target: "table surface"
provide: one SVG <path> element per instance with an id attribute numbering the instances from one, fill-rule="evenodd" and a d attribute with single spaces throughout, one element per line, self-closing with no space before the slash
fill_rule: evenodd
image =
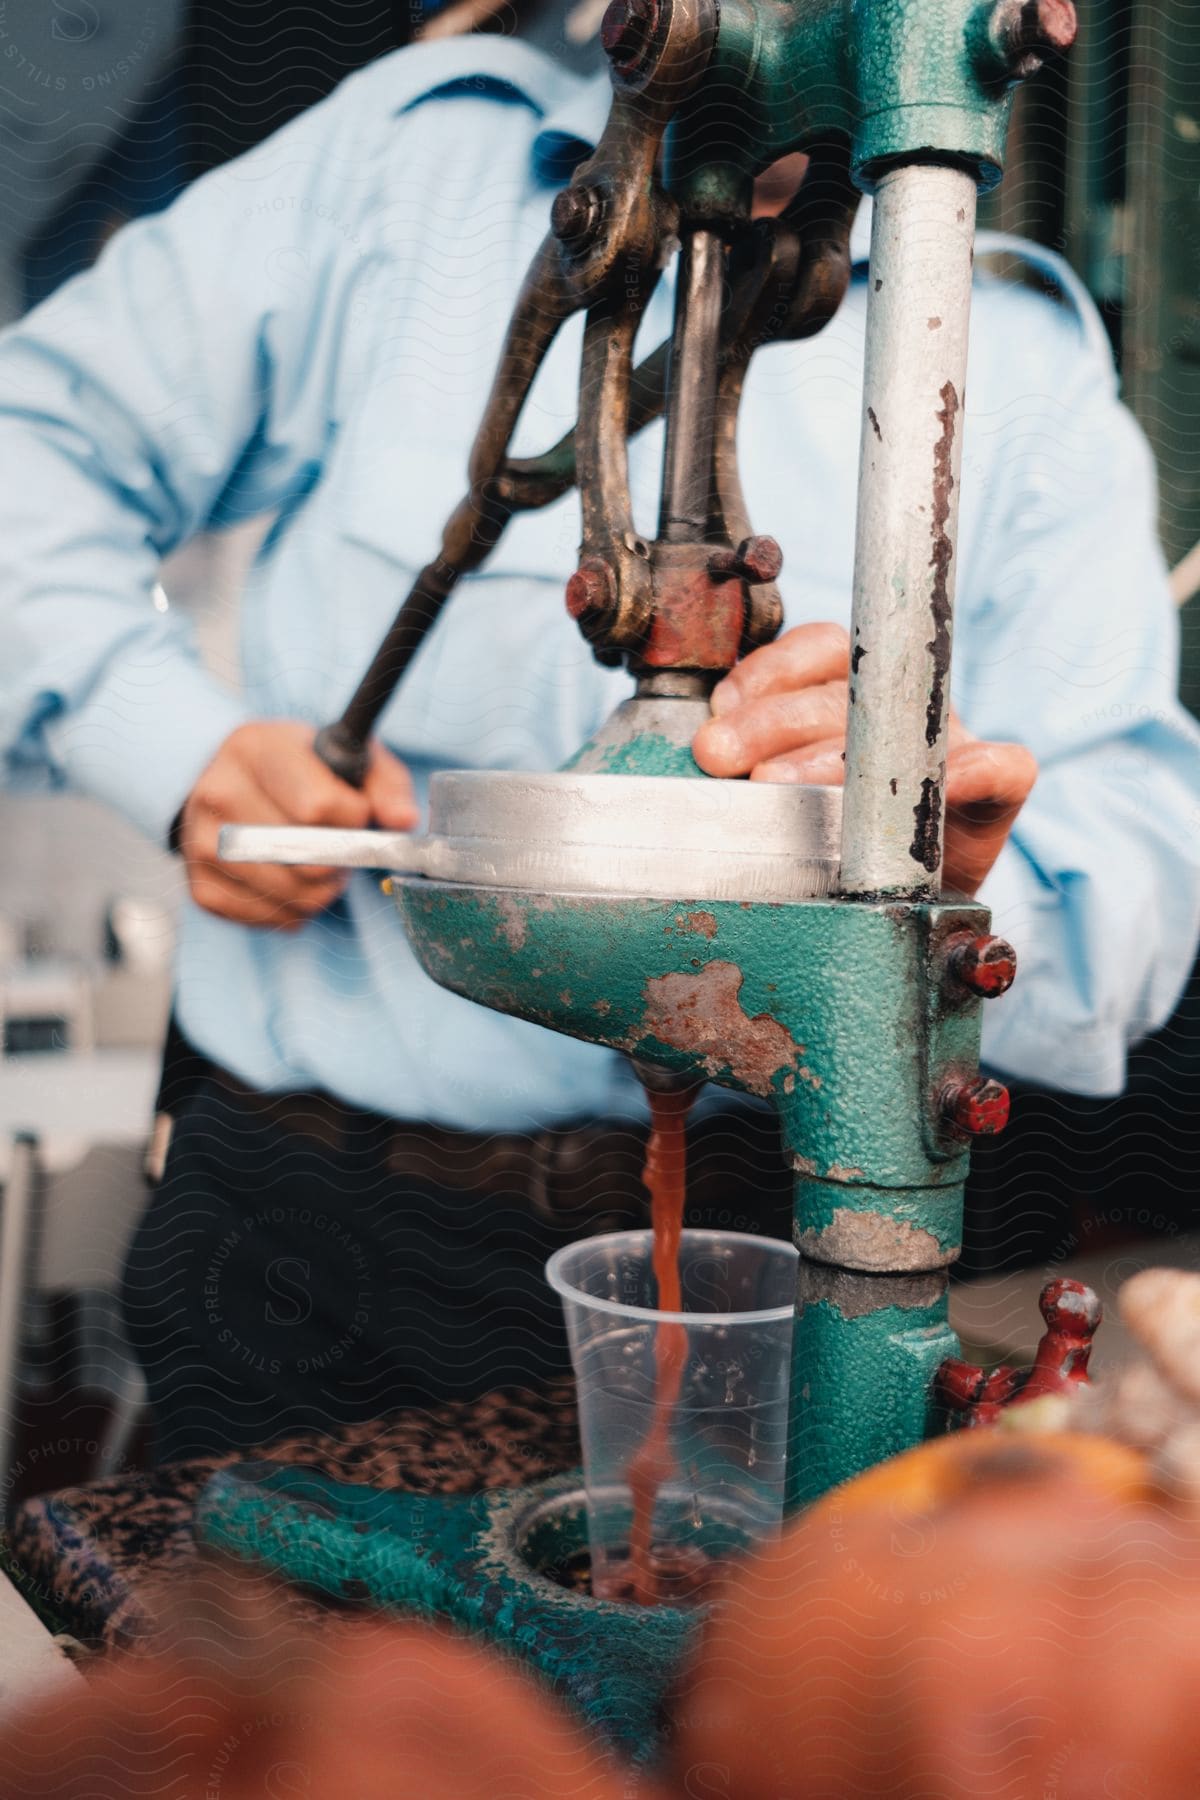
<path id="1" fill-rule="evenodd" d="M 80 1684 L 82 1679 L 46 1628 L 4 1575 L 0 1573 L 0 1717 L 56 1687 Z"/>

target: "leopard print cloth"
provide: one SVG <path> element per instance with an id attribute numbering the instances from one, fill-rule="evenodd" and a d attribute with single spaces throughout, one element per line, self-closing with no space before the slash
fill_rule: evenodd
<path id="1" fill-rule="evenodd" d="M 99 1648 L 134 1647 L 152 1634 L 165 1590 L 194 1569 L 200 1555 L 192 1531 L 194 1505 L 200 1489 L 216 1469 L 251 1460 L 312 1467 L 339 1481 L 405 1491 L 448 1495 L 531 1484 L 575 1466 L 580 1459 L 573 1385 L 565 1381 L 539 1395 L 503 1390 L 478 1399 L 348 1427 L 335 1435 L 301 1433 L 281 1440 L 251 1456 L 244 1452 L 162 1467 L 152 1472 L 120 1475 L 28 1500 L 16 1510 L 9 1532 L 10 1549 L 25 1591 L 82 1642 Z M 320 1613 L 318 1601 L 297 1599 L 297 1612 Z"/>

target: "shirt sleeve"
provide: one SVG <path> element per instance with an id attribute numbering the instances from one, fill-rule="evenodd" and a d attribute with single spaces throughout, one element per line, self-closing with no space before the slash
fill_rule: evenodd
<path id="1" fill-rule="evenodd" d="M 239 698 L 204 670 L 184 619 L 155 609 L 158 561 L 198 529 L 281 506 L 316 479 L 335 419 L 342 321 L 369 266 L 361 225 L 372 198 L 384 128 L 379 107 L 363 109 L 356 76 L 258 150 L 198 182 L 164 213 L 120 231 L 94 270 L 74 281 L 0 338 L 0 738 L 8 781 L 34 776 L 70 784 L 111 804 L 160 843 L 199 772 L 244 713 Z"/>
<path id="2" fill-rule="evenodd" d="M 1024 293 L 996 342 L 1011 346 L 992 402 L 987 393 L 965 460 L 983 456 L 998 473 L 984 503 L 989 522 L 979 542 L 971 588 L 985 596 L 964 635 L 958 697 L 965 723 L 980 736 L 1024 742 L 1040 760 L 1039 782 L 980 897 L 992 907 L 996 928 L 1019 948 L 1020 974 L 1014 991 L 986 1011 L 984 1054 L 989 1065 L 1018 1078 L 1099 1097 L 1123 1090 L 1128 1046 L 1169 1020 L 1191 969 L 1200 932 L 1200 733 L 1178 700 L 1178 628 L 1156 530 L 1157 498 L 1153 462 L 1141 432 L 1118 398 L 1111 359 L 1092 331 L 1046 300 Z"/>

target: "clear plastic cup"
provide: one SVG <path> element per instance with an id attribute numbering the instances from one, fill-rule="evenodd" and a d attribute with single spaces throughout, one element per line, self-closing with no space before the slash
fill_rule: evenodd
<path id="1" fill-rule="evenodd" d="M 663 1350 L 680 1365 L 678 1397 L 666 1422 L 665 1455 L 650 1528 L 655 1599 L 677 1603 L 702 1597 L 714 1564 L 778 1530 L 783 1506 L 792 1338 L 798 1271 L 798 1253 L 787 1243 L 736 1232 L 692 1230 L 682 1233 L 680 1258 L 682 1313 L 658 1312 L 650 1230 L 609 1234 L 568 1245 L 549 1258 L 546 1276 L 563 1302 L 578 1393 L 594 1595 L 612 1599 L 648 1598 L 632 1589 L 629 1561 L 634 1502 L 629 1473 L 656 1424 L 658 1359 Z"/>

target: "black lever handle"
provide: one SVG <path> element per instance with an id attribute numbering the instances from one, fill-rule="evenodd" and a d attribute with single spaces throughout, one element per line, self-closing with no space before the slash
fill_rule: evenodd
<path id="1" fill-rule="evenodd" d="M 370 758 L 369 740 L 380 715 L 440 613 L 461 572 L 441 559 L 422 569 L 340 718 L 320 729 L 313 744 L 317 755 L 337 777 L 358 789 L 364 785 Z"/>
<path id="2" fill-rule="evenodd" d="M 481 565 L 508 524 L 512 507 L 487 497 L 478 503 L 468 494 L 446 523 L 439 557 L 422 568 L 340 718 L 319 730 L 314 745 L 317 754 L 336 776 L 358 789 L 364 785 L 368 766 L 370 738 L 380 716 L 463 574 Z"/>

